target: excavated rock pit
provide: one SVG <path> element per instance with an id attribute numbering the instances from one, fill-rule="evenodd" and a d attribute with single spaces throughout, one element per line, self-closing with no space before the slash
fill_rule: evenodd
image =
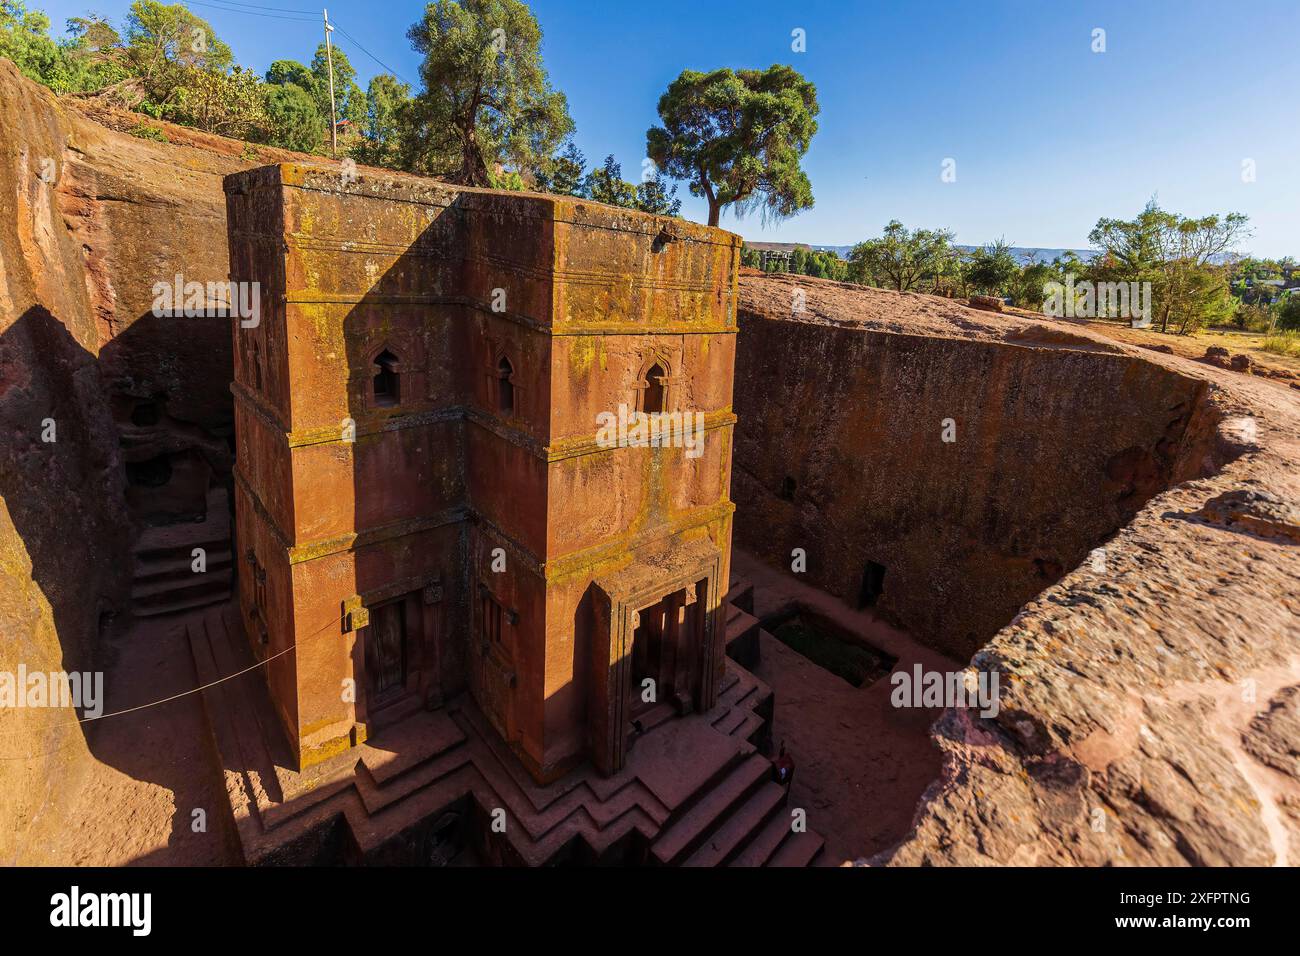
<path id="1" fill-rule="evenodd" d="M 1291 714 L 1300 677 L 1298 469 L 1300 406 L 1293 389 L 1124 345 L 1073 323 L 984 314 L 939 298 L 803 279 L 742 274 L 736 376 L 735 543 L 789 574 L 794 548 L 807 553 L 802 581 L 879 615 L 934 650 L 1001 678 L 1000 712 L 992 719 L 951 707 L 930 728 L 943 762 L 902 840 L 872 856 L 874 864 L 1270 864 L 1300 860 L 1300 779 L 1292 755 L 1300 750 Z"/>
<path id="2" fill-rule="evenodd" d="M 1077 324 L 980 313 L 937 298 L 750 274 L 741 278 L 733 493 L 738 544 L 788 572 L 791 548 L 807 550 L 806 584 L 892 621 L 921 643 L 886 651 L 939 668 L 954 660 L 1003 675 L 1001 713 L 989 720 L 957 708 L 943 712 L 924 738 L 932 714 L 909 714 L 898 747 L 923 742 L 903 768 L 889 768 L 877 747 L 862 773 L 906 796 L 893 808 L 838 804 L 844 828 L 863 819 L 861 838 L 842 847 L 890 864 L 1293 864 L 1300 859 L 1300 799 L 1296 705 L 1300 692 L 1300 517 L 1300 393 L 1268 380 L 1119 344 Z M 0 422 L 9 438 L 0 449 L 0 615 L 6 664 L 45 670 L 114 667 L 108 633 L 127 607 L 131 542 L 147 524 L 197 517 L 198 489 L 223 482 L 229 470 L 230 344 L 225 317 L 158 322 L 151 314 L 152 285 L 182 272 L 187 280 L 224 281 L 228 268 L 222 175 L 292 156 L 164 125 L 171 144 L 128 136 L 139 117 L 84 113 L 0 64 Z M 150 741 L 194 725 L 195 712 L 124 727 L 132 742 L 86 733 L 60 712 L 0 712 L 0 861 L 11 862 L 127 862 L 168 841 L 198 803 L 200 755 L 185 752 L 163 773 Z M 830 749 L 854 753 L 853 703 L 846 698 Z M 201 853 L 173 839 L 166 862 L 195 862 Z M 68 853 L 67 819 L 80 820 L 74 841 L 94 854 Z M 137 687 L 158 679 L 133 656 L 122 660 L 138 673 Z M 805 761 L 794 786 L 815 799 Z M 41 441 L 44 419 L 57 422 L 58 442 Z M 193 678 L 177 671 L 159 686 L 168 690 Z M 1099 571 L 1089 553 L 1106 549 Z M 957 440 L 942 441 L 946 418 Z"/>
<path id="3" fill-rule="evenodd" d="M 1031 598 L 1101 545 L 1155 494 L 1206 469 L 1213 434 L 1204 383 L 1103 344 L 1032 326 L 997 329 L 938 298 L 840 291 L 840 311 L 773 320 L 758 285 L 787 285 L 747 276 L 741 311 L 735 410 L 745 424 L 738 429 L 733 494 L 744 520 L 737 523 L 736 543 L 787 567 L 798 547 L 807 554 L 806 580 L 859 608 L 870 606 L 941 652 L 967 660 Z M 884 308 L 888 323 L 862 316 L 860 298 Z"/>

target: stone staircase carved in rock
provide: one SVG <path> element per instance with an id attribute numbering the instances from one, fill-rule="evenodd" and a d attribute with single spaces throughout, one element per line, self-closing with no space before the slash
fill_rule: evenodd
<path id="1" fill-rule="evenodd" d="M 625 769 L 607 778 L 583 766 L 544 786 L 535 782 L 466 695 L 437 710 L 417 713 L 359 746 L 300 773 L 286 768 L 292 764 L 260 671 L 213 683 L 254 663 L 231 603 L 193 615 L 187 628 L 204 696 L 203 700 L 245 857 L 252 864 L 429 862 L 428 835 L 448 816 L 472 817 L 487 846 L 480 853 L 490 863 L 533 866 L 615 862 L 648 865 L 721 866 L 806 866 L 816 863 L 824 842 L 815 832 L 793 832 L 785 788 L 772 781 L 772 763 L 764 754 L 774 703 L 771 689 L 729 659 L 718 704 L 709 712 L 667 719 L 645 730 L 630 747 Z M 504 810 L 505 833 L 495 833 L 490 824 Z"/>

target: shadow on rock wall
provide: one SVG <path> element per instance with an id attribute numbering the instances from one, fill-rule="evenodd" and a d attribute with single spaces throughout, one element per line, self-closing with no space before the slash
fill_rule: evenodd
<path id="1" fill-rule="evenodd" d="M 138 648 L 110 640 L 124 632 L 132 532 L 131 464 L 151 452 L 176 456 L 194 455 L 211 476 L 229 475 L 230 452 L 225 440 L 199 426 L 172 418 L 167 399 L 135 402 L 132 411 L 157 405 L 157 421 L 135 423 L 120 414 L 123 397 L 130 395 L 131 382 L 103 382 L 102 372 L 139 354 L 139 340 L 158 333 L 151 317 L 132 326 L 97 357 L 80 345 L 61 321 L 44 308 L 35 305 L 0 335 L 0 425 L 7 438 L 0 448 L 0 494 L 12 533 L 0 522 L 0 626 L 4 629 L 0 669 L 8 673 L 105 672 L 103 710 L 110 712 L 191 690 L 194 672 L 173 624 L 164 624 L 148 637 L 157 644 Z M 169 844 L 191 829 L 191 802 L 180 795 L 194 792 L 193 768 L 159 756 L 178 733 L 189 750 L 204 751 L 194 698 L 103 722 L 73 723 L 76 715 L 65 708 L 9 709 L 0 714 L 0 812 L 25 858 L 41 859 L 39 811 L 58 807 L 86 774 L 85 754 L 135 780 L 157 784 L 177 796 Z M 164 522 L 177 516 L 174 498 L 163 485 L 162 494 L 136 496 L 142 512 Z M 66 830 L 73 821 L 57 821 Z"/>

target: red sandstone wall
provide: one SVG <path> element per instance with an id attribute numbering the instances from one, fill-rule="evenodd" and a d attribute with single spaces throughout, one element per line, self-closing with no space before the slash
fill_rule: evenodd
<path id="1" fill-rule="evenodd" d="M 0 60 L 0 337 L 0 555 L 0 669 L 14 674 L 21 664 L 33 672 L 93 667 L 101 613 L 121 604 L 125 584 L 119 556 L 126 546 L 126 518 L 121 464 L 111 414 L 99 382 L 101 286 L 95 282 L 64 209 L 79 202 L 84 174 L 74 174 L 67 144 L 73 123 L 60 112 L 51 94 L 21 79 L 10 63 Z M 24 850 L 21 843 L 56 777 L 75 782 L 77 762 L 88 754 L 84 738 L 71 713 L 3 708 L 0 719 L 0 860 L 11 861 Z M 56 423 L 55 443 L 41 441 L 46 418 Z M 53 182 L 41 179 L 43 160 L 56 164 Z"/>
<path id="2" fill-rule="evenodd" d="M 1075 349 L 889 333 L 778 319 L 742 311 L 736 385 L 738 544 L 789 570 L 794 547 L 807 550 L 808 580 L 855 605 L 866 560 L 887 566 L 879 609 L 935 648 L 964 661 L 1012 617 L 1021 605 L 1082 561 L 1173 479 L 1191 412 L 1199 405 L 1201 384 L 1136 357 Z M 956 442 L 941 441 L 942 421 L 951 418 L 956 424 Z M 779 496 L 786 478 L 796 483 L 792 502 Z"/>
<path id="3" fill-rule="evenodd" d="M 0 455 L 0 668 L 74 669 L 91 666 L 100 635 L 127 620 L 128 550 L 135 529 L 124 479 L 124 464 L 171 452 L 193 453 L 206 461 L 220 483 L 229 473 L 232 420 L 230 337 L 227 318 L 156 318 L 152 314 L 155 281 L 224 281 L 229 273 L 221 176 L 252 164 L 241 156 L 245 145 L 165 125 L 173 143 L 155 143 L 101 126 L 78 111 L 76 100 L 61 100 L 0 59 L 0 421 L 7 437 Z M 43 804 L 52 781 L 74 788 L 85 749 L 79 731 L 49 734 L 33 725 L 23 735 L 0 731 L 16 748 L 0 750 L 0 859 L 8 860 L 15 832 L 37 840 L 25 809 Z M 158 425 L 142 426 L 129 421 L 135 403 L 161 397 Z M 40 420 L 56 418 L 59 442 L 40 443 Z M 30 711 L 9 711 L 0 723 L 28 726 Z M 133 498 L 156 505 L 168 498 L 165 492 Z M 53 725 L 49 713 L 36 713 L 38 725 Z M 36 754 L 30 766 L 8 757 Z M 132 113 L 122 128 L 139 121 Z"/>
<path id="4" fill-rule="evenodd" d="M 730 550 L 731 401 L 737 237 L 693 224 L 640 216 L 589 203 L 557 199 L 554 335 L 552 349 L 548 490 L 544 770 L 552 773 L 587 755 L 592 682 L 606 677 L 592 672 L 593 619 L 590 604 L 594 582 L 628 567 L 633 561 L 673 554 L 695 539 L 708 538 L 722 555 L 724 582 Z M 704 415 L 707 429 L 700 457 L 688 457 L 682 448 L 601 448 L 596 443 L 598 414 L 617 413 L 620 403 L 636 409 L 637 383 L 652 360 L 665 364 L 670 375 L 666 409 Z"/>

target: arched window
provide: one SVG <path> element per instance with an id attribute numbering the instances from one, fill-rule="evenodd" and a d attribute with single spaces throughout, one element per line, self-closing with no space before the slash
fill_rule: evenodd
<path id="1" fill-rule="evenodd" d="M 386 348 L 375 357 L 374 362 L 373 392 L 375 404 L 381 406 L 389 406 L 396 405 L 400 398 L 400 386 L 399 363 L 397 357 Z"/>
<path id="2" fill-rule="evenodd" d="M 498 411 L 504 415 L 513 415 L 515 408 L 515 387 L 512 380 L 513 372 L 513 367 L 508 358 L 502 355 L 497 367 L 497 401 Z"/>
<path id="3" fill-rule="evenodd" d="M 648 414 L 664 412 L 665 390 L 667 374 L 660 364 L 655 363 L 647 372 L 645 379 L 642 406 L 642 411 Z"/>

